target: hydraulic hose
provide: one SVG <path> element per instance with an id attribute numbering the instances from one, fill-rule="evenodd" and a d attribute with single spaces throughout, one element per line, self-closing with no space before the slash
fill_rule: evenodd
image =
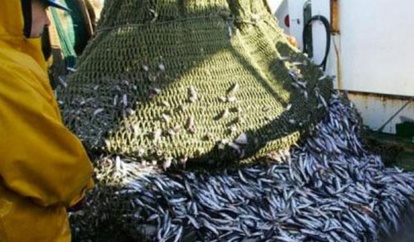
<path id="1" fill-rule="evenodd" d="M 326 17 L 319 15 L 315 15 L 317 16 L 314 16 L 305 24 L 303 32 L 303 53 L 308 53 L 307 46 L 306 37 L 310 32 L 312 25 L 315 21 L 321 21 L 325 27 L 327 39 L 326 43 L 325 54 L 323 59 L 321 63 L 319 64 L 323 69 L 325 72 L 327 60 L 330 49 L 331 39 L 330 23 L 329 22 Z"/>

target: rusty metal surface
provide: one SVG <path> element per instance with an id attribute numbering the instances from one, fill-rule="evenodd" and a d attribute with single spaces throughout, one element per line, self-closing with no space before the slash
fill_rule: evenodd
<path id="1" fill-rule="evenodd" d="M 365 125 L 374 130 L 382 129 L 382 132 L 395 134 L 396 132 L 395 125 L 406 119 L 414 119 L 414 102 L 413 97 L 402 96 L 370 93 L 348 91 L 349 99 L 354 102 L 364 121 Z"/>
<path id="2" fill-rule="evenodd" d="M 330 3 L 331 11 L 331 32 L 334 34 L 339 34 L 340 32 L 339 15 L 339 5 L 338 0 L 331 0 L 331 5 Z"/>
<path id="3" fill-rule="evenodd" d="M 376 99 L 382 101 L 404 102 L 411 100 L 414 96 L 410 96 L 396 95 L 383 94 L 373 93 L 364 92 L 348 91 L 348 94 L 351 96 L 358 96 L 363 98 L 372 99 Z M 413 94 L 414 95 L 414 91 Z"/>

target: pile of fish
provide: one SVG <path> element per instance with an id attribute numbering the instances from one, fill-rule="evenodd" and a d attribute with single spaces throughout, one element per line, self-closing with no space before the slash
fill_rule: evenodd
<path id="1" fill-rule="evenodd" d="M 404 229 L 406 219 L 413 215 L 414 193 L 414 174 L 395 168 L 384 167 L 381 157 L 367 150 L 361 137 L 361 119 L 355 107 L 348 100 L 333 92 L 331 99 L 327 103 L 327 115 L 304 141 L 287 151 L 267 156 L 268 164 L 211 172 L 200 171 L 158 172 L 130 158 L 117 156 L 111 157 L 101 157 L 96 164 L 98 183 L 95 189 L 90 193 L 83 209 L 70 214 L 70 218 L 74 241 L 240 241 L 246 242 L 263 241 L 353 241 L 386 241 Z"/>

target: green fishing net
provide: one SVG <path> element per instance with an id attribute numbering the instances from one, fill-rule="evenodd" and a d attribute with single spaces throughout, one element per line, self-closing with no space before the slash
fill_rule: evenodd
<path id="1" fill-rule="evenodd" d="M 67 126 L 79 136 L 89 151 L 131 157 L 149 164 L 160 164 L 163 168 L 174 167 L 221 167 L 251 164 L 265 157 L 273 157 L 298 142 L 302 135 L 306 135 L 322 118 L 326 110 L 325 98 L 329 98 L 333 81 L 324 76 L 320 68 L 288 43 L 283 32 L 267 6 L 266 1 L 249 0 L 118 0 L 105 3 L 96 35 L 77 62 L 77 71 L 68 78 L 67 87 L 58 90 L 62 113 Z"/>

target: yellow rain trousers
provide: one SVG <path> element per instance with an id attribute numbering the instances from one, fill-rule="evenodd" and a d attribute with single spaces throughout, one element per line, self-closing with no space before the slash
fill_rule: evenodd
<path id="1" fill-rule="evenodd" d="M 91 163 L 80 141 L 63 125 L 57 103 L 50 87 L 46 69 L 46 64 L 41 51 L 40 39 L 25 39 L 23 35 L 23 18 L 20 0 L 0 0 L 0 156 L 0 242 L 50 242 L 61 241 L 69 242 L 71 238 L 66 208 L 72 206 L 82 199 L 86 191 L 93 186 L 92 176 L 93 170 Z"/>

